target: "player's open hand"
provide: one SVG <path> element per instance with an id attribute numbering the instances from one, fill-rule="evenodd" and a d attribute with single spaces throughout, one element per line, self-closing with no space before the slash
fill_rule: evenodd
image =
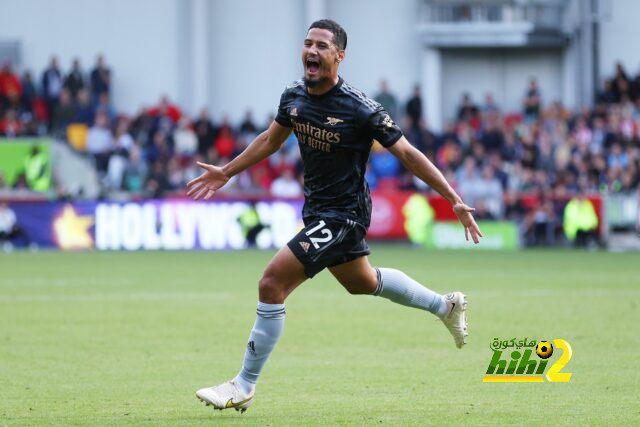
<path id="1" fill-rule="evenodd" d="M 453 208 L 454 212 L 464 227 L 465 231 L 465 237 L 468 242 L 470 233 L 472 239 L 475 244 L 479 243 L 480 239 L 478 238 L 483 237 L 481 232 L 472 215 L 475 210 L 474 208 L 468 206 L 462 202 L 454 204 Z"/>
<path id="2" fill-rule="evenodd" d="M 198 166 L 205 171 L 198 177 L 187 183 L 187 196 L 191 197 L 195 200 L 206 200 L 212 197 L 218 189 L 225 185 L 228 182 L 229 178 L 224 172 L 222 168 L 212 165 L 199 162 L 196 162 Z"/>

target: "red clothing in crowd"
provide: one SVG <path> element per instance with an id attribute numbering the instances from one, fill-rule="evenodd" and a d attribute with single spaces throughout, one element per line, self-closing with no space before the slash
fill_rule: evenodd
<path id="1" fill-rule="evenodd" d="M 4 117 L 6 118 L 0 119 L 0 135 L 11 136 L 15 136 L 19 134 L 22 130 L 22 125 L 20 121 L 14 118 L 10 118 Z"/>
<path id="2" fill-rule="evenodd" d="M 231 157 L 235 150 L 235 141 L 232 134 L 231 130 L 227 127 L 221 127 L 219 134 L 214 143 L 214 145 L 220 157 Z"/>
<path id="3" fill-rule="evenodd" d="M 270 167 L 269 160 L 265 159 L 256 164 L 250 168 L 250 172 L 252 179 L 256 185 L 260 186 L 263 190 L 268 192 L 270 190 L 274 177 Z"/>
<path id="4" fill-rule="evenodd" d="M 22 86 L 18 77 L 9 70 L 3 70 L 0 74 L 0 95 L 5 97 L 14 99 L 19 98 L 22 94 Z"/>
<path id="5" fill-rule="evenodd" d="M 147 112 L 150 116 L 155 117 L 162 115 L 166 115 L 173 123 L 177 123 L 182 116 L 181 110 L 174 104 L 167 102 L 161 102 L 160 104 L 154 107 L 150 108 Z"/>

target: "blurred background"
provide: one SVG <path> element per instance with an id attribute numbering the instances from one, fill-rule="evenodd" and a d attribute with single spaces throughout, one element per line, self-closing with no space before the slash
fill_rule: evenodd
<path id="1" fill-rule="evenodd" d="M 487 238 L 475 250 L 552 246 L 639 250 L 640 114 L 640 54 L 634 43 L 640 39 L 640 2 L 629 0 L 348 0 L 241 0 L 94 0 L 0 0 L 0 243 L 2 250 L 55 248 L 67 250 L 215 249 L 272 248 L 285 244 L 301 226 L 302 168 L 294 134 L 277 154 L 233 178 L 214 201 L 198 204 L 185 198 L 184 184 L 199 174 L 195 160 L 224 165 L 271 123 L 284 87 L 301 76 L 301 48 L 308 24 L 324 16 L 338 21 L 348 32 L 347 58 L 341 67 L 341 76 L 385 106 L 412 144 L 428 155 L 475 211 Z M 431 248 L 470 248 L 447 202 L 406 172 L 394 156 L 374 144 L 367 175 L 375 203 L 369 240 L 401 241 Z"/>

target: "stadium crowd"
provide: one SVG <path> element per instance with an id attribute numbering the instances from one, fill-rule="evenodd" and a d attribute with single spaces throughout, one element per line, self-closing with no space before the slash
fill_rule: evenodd
<path id="1" fill-rule="evenodd" d="M 401 126 L 409 140 L 436 164 L 469 204 L 475 206 L 480 219 L 522 219 L 531 231 L 531 240 L 549 240 L 549 227 L 561 213 L 556 202 L 580 193 L 636 191 L 640 182 L 640 73 L 634 79 L 619 64 L 612 78 L 606 79 L 593 105 L 569 112 L 560 102 L 547 100 L 533 78 L 524 92 L 521 112 L 504 112 L 489 93 L 480 105 L 467 93 L 462 97 L 456 117 L 441 134 L 434 134 L 426 123 L 418 86 L 406 104 L 401 105 L 384 80 L 375 98 Z M 6 64 L 0 72 L 0 136 L 49 135 L 72 142 L 80 135 L 81 143 L 72 144 L 94 159 L 105 197 L 117 191 L 144 197 L 160 197 L 182 191 L 186 182 L 199 174 L 194 160 L 222 165 L 242 151 L 265 126 L 257 124 L 249 111 L 237 127 L 226 117 L 215 123 L 205 108 L 195 117 L 190 117 L 164 96 L 157 105 L 129 117 L 117 113 L 111 102 L 112 72 L 100 55 L 90 73 L 84 73 L 78 60 L 74 60 L 70 70 L 63 72 L 54 56 L 37 84 L 32 74 L 26 70 L 21 78 Z M 224 192 L 283 197 L 302 196 L 301 167 L 296 138 L 293 134 L 278 153 L 236 177 Z M 430 191 L 405 171 L 395 157 L 375 144 L 366 176 L 372 188 Z M 522 193 L 535 203 L 523 203 Z"/>

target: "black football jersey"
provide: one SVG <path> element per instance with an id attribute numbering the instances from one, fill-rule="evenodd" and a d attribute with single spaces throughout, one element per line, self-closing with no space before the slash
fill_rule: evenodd
<path id="1" fill-rule="evenodd" d="M 364 177 L 371 147 L 374 139 L 385 147 L 390 147 L 401 138 L 402 132 L 381 105 L 339 78 L 338 82 L 330 91 L 318 96 L 309 94 L 303 81 L 299 80 L 288 86 L 283 92 L 275 121 L 281 125 L 292 128 L 298 140 L 303 166 L 305 203 L 302 214 L 305 221 L 312 218 L 322 217 L 353 220 L 367 227 L 370 223 L 371 209 L 371 199 L 369 189 Z"/>

